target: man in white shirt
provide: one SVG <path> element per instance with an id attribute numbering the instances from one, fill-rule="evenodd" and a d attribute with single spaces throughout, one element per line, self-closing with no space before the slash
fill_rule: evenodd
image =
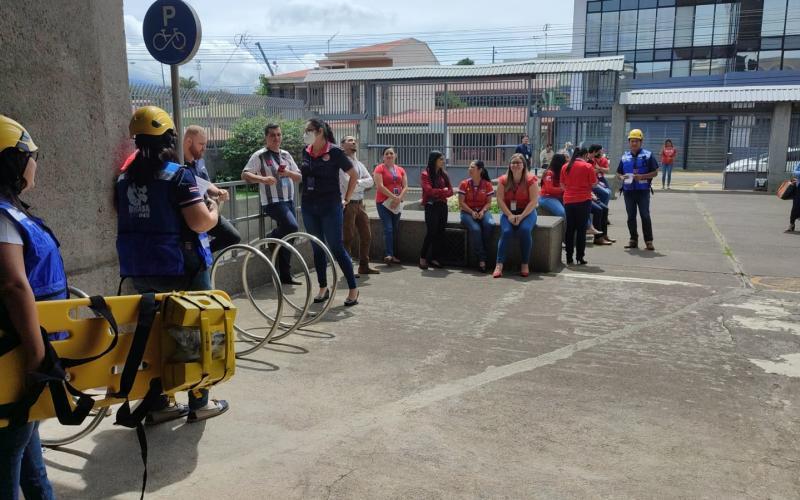
<path id="1" fill-rule="evenodd" d="M 259 184 L 259 189 L 262 211 L 276 222 L 277 226 L 268 236 L 279 239 L 298 230 L 294 204 L 294 182 L 302 181 L 302 174 L 289 152 L 280 148 L 282 140 L 282 132 L 279 125 L 270 123 L 265 128 L 265 147 L 258 150 L 252 155 L 243 170 L 241 178 L 246 182 Z M 292 278 L 290 266 L 291 255 L 282 248 L 279 252 L 278 269 L 282 283 L 296 285 L 302 284 Z"/>
<path id="2" fill-rule="evenodd" d="M 379 274 L 379 270 L 369 267 L 369 253 L 371 238 L 369 218 L 364 208 L 364 191 L 373 187 L 374 181 L 368 170 L 358 159 L 356 155 L 357 149 L 357 142 L 353 136 L 345 136 L 341 141 L 340 146 L 357 171 L 357 184 L 349 203 L 345 204 L 344 209 L 343 237 L 345 247 L 350 255 L 355 256 L 354 248 L 354 239 L 356 230 L 358 231 L 359 243 L 359 265 L 357 277 L 363 274 Z M 340 171 L 340 193 L 346 193 L 350 177 L 347 173 Z"/>

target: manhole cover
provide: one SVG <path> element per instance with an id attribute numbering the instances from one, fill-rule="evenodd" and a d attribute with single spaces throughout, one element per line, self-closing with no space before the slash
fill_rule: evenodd
<path id="1" fill-rule="evenodd" d="M 800 278 L 790 277 L 759 277 L 758 276 L 750 278 L 753 285 L 759 288 L 765 289 L 786 291 L 795 292 L 800 292 Z"/>

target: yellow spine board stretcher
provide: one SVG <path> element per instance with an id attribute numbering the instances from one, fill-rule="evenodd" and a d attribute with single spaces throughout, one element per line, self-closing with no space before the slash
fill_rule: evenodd
<path id="1" fill-rule="evenodd" d="M 129 395 L 129 401 L 142 399 L 148 390 L 151 380 L 161 377 L 163 386 L 163 393 L 169 395 L 186 390 L 206 388 L 228 380 L 235 373 L 234 326 L 236 310 L 227 294 L 217 290 L 204 292 L 174 292 L 155 295 L 159 305 L 147 342 L 143 359 Z M 94 407 L 100 408 L 124 402 L 118 398 L 101 396 L 119 391 L 121 374 L 131 345 L 138 315 L 141 295 L 105 298 L 106 302 L 118 325 L 120 333 L 118 342 L 114 349 L 97 360 L 67 369 L 67 380 L 78 390 L 98 394 Z M 95 316 L 89 308 L 90 299 L 72 299 L 36 303 L 41 325 L 48 332 L 69 332 L 69 338 L 51 342 L 60 358 L 83 358 L 102 353 L 112 341 L 113 334 L 106 319 Z M 23 393 L 24 371 L 24 356 L 20 345 L 0 357 L 0 405 L 18 401 Z M 181 361 L 174 358 L 179 345 L 169 332 L 177 327 L 200 330 L 200 355 L 197 361 Z M 50 392 L 44 390 L 35 405 L 31 407 L 29 421 L 42 420 L 56 416 Z M 0 428 L 8 424 L 7 419 L 0 419 Z M 3 330 L 0 335 L 8 335 Z"/>

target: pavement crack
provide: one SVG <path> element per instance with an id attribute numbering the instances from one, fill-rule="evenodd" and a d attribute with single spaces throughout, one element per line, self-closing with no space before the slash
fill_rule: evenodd
<path id="1" fill-rule="evenodd" d="M 334 488 L 336 484 L 343 480 L 357 470 L 354 468 L 343 474 L 339 475 L 339 477 L 330 484 L 326 486 L 327 493 L 326 495 L 326 499 L 330 499 L 333 492 L 333 488 Z"/>

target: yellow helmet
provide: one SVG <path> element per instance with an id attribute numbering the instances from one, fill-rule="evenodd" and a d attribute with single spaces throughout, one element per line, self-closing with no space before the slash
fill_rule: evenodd
<path id="1" fill-rule="evenodd" d="M 643 134 L 641 130 L 639 129 L 633 129 L 629 132 L 628 136 L 628 140 L 633 139 L 643 140 Z"/>
<path id="2" fill-rule="evenodd" d="M 26 129 L 20 124 L 14 120 L 4 115 L 0 115 L 0 151 L 10 148 L 15 148 L 24 152 L 34 152 L 39 149 L 33 141 Z"/>
<path id="3" fill-rule="evenodd" d="M 144 106 L 135 111 L 129 125 L 129 131 L 132 138 L 138 135 L 143 135 L 160 136 L 164 134 L 169 130 L 175 130 L 174 123 L 167 112 L 160 108 L 155 106 Z"/>

